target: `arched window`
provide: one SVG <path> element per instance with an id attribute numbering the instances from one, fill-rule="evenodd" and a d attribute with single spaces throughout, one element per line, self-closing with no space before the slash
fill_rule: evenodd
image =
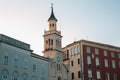
<path id="1" fill-rule="evenodd" d="M 51 27 L 51 24 L 48 25 Z"/>
<path id="2" fill-rule="evenodd" d="M 54 27 L 54 24 L 51 25 Z"/>
<path id="3" fill-rule="evenodd" d="M 91 57 L 89 56 L 87 56 L 87 63 L 88 65 L 91 64 Z"/>
<path id="4" fill-rule="evenodd" d="M 99 66 L 99 59 L 100 58 L 96 57 L 96 66 Z"/>
<path id="5" fill-rule="evenodd" d="M 14 72 L 13 73 L 13 80 L 18 80 L 19 79 L 19 75 L 17 71 L 16 71 Z"/>
<path id="6" fill-rule="evenodd" d="M 9 76 L 8 70 L 4 69 L 6 70 L 4 70 L 1 72 L 2 78 L 2 80 L 8 80 L 8 74 Z"/>
<path id="7" fill-rule="evenodd" d="M 58 77 L 58 80 L 62 80 L 61 77 Z"/>
<path id="8" fill-rule="evenodd" d="M 51 39 L 51 45 L 53 45 L 53 39 Z"/>
<path id="9" fill-rule="evenodd" d="M 23 75 L 22 73 L 22 80 L 28 80 L 28 76 L 25 72 Z"/>
<path id="10" fill-rule="evenodd" d="M 32 80 L 37 80 L 37 78 L 38 77 L 34 76 L 33 75 Z"/>
<path id="11" fill-rule="evenodd" d="M 48 41 L 46 39 L 46 45 L 48 45 Z"/>
<path id="12" fill-rule="evenodd" d="M 49 47 L 50 45 L 50 38 L 49 40 Z"/>

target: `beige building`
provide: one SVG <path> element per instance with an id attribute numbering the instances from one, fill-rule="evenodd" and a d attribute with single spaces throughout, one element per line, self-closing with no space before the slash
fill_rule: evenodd
<path id="1" fill-rule="evenodd" d="M 70 76 L 70 80 L 75 80 L 80 80 L 81 76 L 80 75 L 81 70 L 80 63 L 80 46 L 79 42 L 76 42 L 72 43 L 63 48 L 64 54 L 63 60 L 65 64 L 70 64 L 68 65 L 70 72 L 69 76 Z M 75 78 L 72 79 L 72 76 L 71 75 L 75 75 L 73 77 Z"/>

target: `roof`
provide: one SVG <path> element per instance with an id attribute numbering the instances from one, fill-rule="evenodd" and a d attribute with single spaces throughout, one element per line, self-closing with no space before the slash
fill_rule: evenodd
<path id="1" fill-rule="evenodd" d="M 20 48 L 25 50 L 32 51 L 30 48 L 30 44 L 28 44 L 18 40 L 12 38 L 2 34 L 0 34 L 0 42 L 3 42 L 10 45 Z"/>
<path id="2" fill-rule="evenodd" d="M 102 43 L 91 41 L 86 40 L 82 39 L 83 40 L 79 40 L 70 44 L 69 44 L 62 48 L 64 49 L 68 47 L 77 43 L 79 44 L 79 43 L 83 42 L 95 44 L 102 46 L 108 47 L 111 48 L 120 49 L 120 47 L 112 45 Z"/>
<path id="3" fill-rule="evenodd" d="M 53 20 L 57 21 L 56 17 L 54 16 L 53 7 L 51 7 L 51 14 L 48 20 L 48 21 Z"/>

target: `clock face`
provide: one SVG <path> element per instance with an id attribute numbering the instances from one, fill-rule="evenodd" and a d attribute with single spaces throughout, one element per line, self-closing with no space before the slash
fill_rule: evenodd
<path id="1" fill-rule="evenodd" d="M 60 56 L 58 56 L 57 59 L 58 62 L 62 61 L 61 60 Z"/>

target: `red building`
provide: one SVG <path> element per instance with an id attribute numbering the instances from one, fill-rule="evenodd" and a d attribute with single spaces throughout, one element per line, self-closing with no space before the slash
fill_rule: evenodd
<path id="1" fill-rule="evenodd" d="M 70 72 L 71 80 L 81 80 L 79 79 L 84 80 L 120 80 L 120 75 L 119 77 L 120 73 L 120 47 L 113 46 L 111 45 L 105 44 L 89 41 L 83 40 L 81 40 L 70 44 L 63 48 L 64 54 L 64 62 L 67 64 L 69 64 L 70 70 Z M 76 64 L 77 61 L 78 63 L 78 58 L 80 63 L 81 64 Z M 79 50 L 78 48 L 79 46 Z M 68 55 L 69 53 L 69 57 Z M 73 65 L 74 63 L 74 67 Z M 79 72 L 81 73 L 78 73 Z M 77 73 L 79 74 L 76 74 Z"/>

